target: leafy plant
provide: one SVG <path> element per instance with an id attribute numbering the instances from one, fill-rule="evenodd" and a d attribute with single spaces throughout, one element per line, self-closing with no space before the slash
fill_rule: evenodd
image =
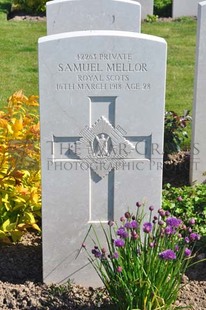
<path id="1" fill-rule="evenodd" d="M 141 211 L 141 204 L 137 202 L 137 211 L 135 215 L 128 212 L 120 218 L 120 225 L 110 221 L 107 229 L 102 223 L 102 229 L 105 236 L 107 247 L 104 247 L 100 242 L 94 226 L 92 224 L 84 242 L 90 236 L 94 244 L 92 251 L 87 250 L 86 244 L 84 243 L 83 246 L 87 252 L 89 259 L 106 288 L 115 306 L 120 310 L 145 309 L 149 310 L 158 309 L 172 309 L 172 305 L 176 301 L 182 277 L 184 273 L 191 261 L 193 248 L 195 243 L 200 237 L 197 233 L 192 231 L 193 220 L 190 222 L 190 226 L 185 226 L 181 219 L 171 216 L 169 212 L 162 209 L 158 210 L 159 216 L 153 216 L 153 207 L 149 206 L 150 214 L 149 221 L 143 222 L 144 217 Z"/>
<path id="2" fill-rule="evenodd" d="M 40 161 L 39 140 L 39 121 L 38 114 L 36 110 L 38 106 L 37 97 L 35 96 L 25 97 L 21 90 L 13 94 L 8 100 L 8 104 L 4 111 L 0 111 L 0 238 L 9 243 L 10 238 L 15 242 L 19 240 L 26 229 L 31 228 L 41 231 L 37 223 L 41 216 L 40 183 L 40 169 L 39 165 Z"/>
<path id="3" fill-rule="evenodd" d="M 16 10 L 22 10 L 28 13 L 34 14 L 41 13 L 42 13 L 46 11 L 46 2 L 50 1 L 52 0 L 13 0 L 13 4 L 12 8 Z"/>
<path id="4" fill-rule="evenodd" d="M 189 115 L 189 111 L 185 111 L 184 115 L 182 116 L 178 116 L 175 112 L 171 111 L 165 113 L 164 134 L 164 152 L 165 156 L 172 153 L 179 152 L 183 143 L 188 136 L 187 132 L 185 129 L 189 121 L 190 122 L 191 121 L 191 117 Z"/>
<path id="5" fill-rule="evenodd" d="M 163 200 L 162 205 L 163 209 L 167 209 L 168 210 L 177 217 L 181 217 L 187 224 L 192 217 L 195 222 L 194 227 L 197 232 L 206 237 L 206 225 L 205 227 L 206 219 L 206 184 L 200 184 L 193 187 L 189 186 L 186 186 L 178 188 L 172 187 L 168 183 L 163 190 Z"/>
<path id="6" fill-rule="evenodd" d="M 146 22 L 152 23 L 153 22 L 157 22 L 158 20 L 158 15 L 149 15 L 148 13 L 146 20 Z"/>

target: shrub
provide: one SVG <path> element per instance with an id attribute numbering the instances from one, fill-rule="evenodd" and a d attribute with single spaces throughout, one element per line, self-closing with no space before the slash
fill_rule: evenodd
<path id="1" fill-rule="evenodd" d="M 20 91 L 13 94 L 8 100 L 8 104 L 4 111 L 0 111 L 0 237 L 8 242 L 11 238 L 14 241 L 18 241 L 27 228 L 32 228 L 41 231 L 37 223 L 41 216 L 40 185 L 40 169 L 39 165 L 40 161 L 39 140 L 39 122 L 37 110 L 38 104 L 36 96 L 27 97 Z"/>
<path id="2" fill-rule="evenodd" d="M 172 15 L 172 0 L 154 0 L 154 15 L 158 15 L 160 17 L 171 17 Z"/>
<path id="3" fill-rule="evenodd" d="M 164 132 L 164 153 L 166 158 L 168 154 L 170 154 L 175 153 L 180 151 L 184 141 L 186 140 L 184 139 L 189 137 L 186 130 L 185 129 L 188 124 L 191 120 L 191 118 L 188 111 L 185 111 L 184 115 L 182 116 L 178 116 L 175 112 L 171 111 L 165 113 Z"/>
<path id="4" fill-rule="evenodd" d="M 186 186 L 178 188 L 172 187 L 168 183 L 163 190 L 163 202 L 162 204 L 163 208 L 168 210 L 177 217 L 181 217 L 187 224 L 192 217 L 195 222 L 194 227 L 197 232 L 206 237 L 206 225 L 205 227 L 206 219 L 206 184 L 200 184 L 193 187 L 189 186 Z"/>
<path id="5" fill-rule="evenodd" d="M 150 15 L 148 14 L 145 21 L 149 23 L 157 22 L 158 20 L 158 15 Z"/>
<path id="6" fill-rule="evenodd" d="M 102 223 L 103 232 L 105 236 L 106 247 L 100 243 L 94 225 L 91 226 L 85 240 L 86 241 L 89 235 L 94 243 L 92 251 L 87 250 L 87 245 L 84 242 L 83 247 L 87 252 L 89 260 L 106 287 L 112 301 L 119 310 L 146 309 L 150 310 L 159 309 L 166 310 L 171 308 L 177 298 L 183 274 L 189 265 L 192 258 L 191 256 L 195 243 L 200 237 L 197 233 L 192 231 L 193 221 L 187 228 L 184 224 L 181 219 L 172 216 L 167 212 L 161 209 L 159 211 L 159 217 L 152 215 L 153 207 L 149 207 L 150 213 L 149 221 L 143 222 L 144 214 L 140 211 L 141 205 L 137 202 L 137 211 L 135 215 L 128 212 L 120 218 L 120 225 L 110 221 L 107 229 Z"/>
<path id="7" fill-rule="evenodd" d="M 46 10 L 46 2 L 50 1 L 52 0 L 13 0 L 13 8 L 17 10 L 22 10 L 28 13 L 33 14 L 44 13 Z"/>

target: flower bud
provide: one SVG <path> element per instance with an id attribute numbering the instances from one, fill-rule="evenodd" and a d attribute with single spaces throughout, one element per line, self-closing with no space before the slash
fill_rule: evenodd
<path id="1" fill-rule="evenodd" d="M 131 216 L 130 212 L 126 212 L 125 215 L 126 220 L 127 219 L 131 218 Z"/>
<path id="2" fill-rule="evenodd" d="M 181 202 L 182 200 L 183 202 L 183 198 L 180 196 L 178 196 L 177 199 L 177 201 Z"/>

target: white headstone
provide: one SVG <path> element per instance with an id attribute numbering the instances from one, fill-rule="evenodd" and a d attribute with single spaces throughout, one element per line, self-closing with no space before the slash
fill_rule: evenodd
<path id="1" fill-rule="evenodd" d="M 85 0 L 58 0 L 47 2 L 47 33 L 48 35 L 74 31 L 95 30 L 119 30 L 139 32 L 141 31 L 141 7 L 139 3 L 129 0 L 86 0 L 87 4 L 85 6 Z"/>
<path id="2" fill-rule="evenodd" d="M 193 111 L 192 124 L 192 137 L 191 152 L 190 175 L 190 183 L 196 182 L 201 183 L 206 181 L 206 56 L 206 43 L 205 39 L 206 35 L 206 1 L 203 2 L 199 3 L 198 8 L 198 22 L 196 52 L 196 69 L 195 76 L 194 99 Z"/>
<path id="3" fill-rule="evenodd" d="M 143 20 L 147 18 L 147 15 L 153 15 L 154 9 L 154 0 L 134 0 L 140 3 L 141 7 L 141 19 Z"/>
<path id="4" fill-rule="evenodd" d="M 184 16 L 197 16 L 198 4 L 201 1 L 199 0 L 173 0 L 172 15 L 173 18 L 176 18 Z"/>
<path id="5" fill-rule="evenodd" d="M 83 285 L 99 285 L 98 279 L 88 266 L 83 268 L 88 262 L 83 252 L 76 258 L 90 224 L 102 221 L 116 220 L 129 208 L 135 207 L 136 201 L 145 200 L 148 206 L 152 203 L 158 210 L 161 202 L 162 170 L 162 151 L 165 91 L 166 51 L 166 44 L 163 39 L 131 32 L 107 31 L 86 31 L 67 33 L 44 37 L 39 40 L 39 65 L 42 169 L 42 193 L 43 253 L 43 274 L 45 282 L 60 282 L 70 278 Z"/>

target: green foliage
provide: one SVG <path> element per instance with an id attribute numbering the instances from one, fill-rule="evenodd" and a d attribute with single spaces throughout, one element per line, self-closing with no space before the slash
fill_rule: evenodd
<path id="1" fill-rule="evenodd" d="M 89 260 L 104 284 L 116 309 L 123 310 L 131 310 L 142 309 L 155 310 L 160 309 L 164 310 L 173 309 L 173 305 L 177 298 L 181 282 L 182 276 L 189 265 L 192 258 L 191 254 L 194 248 L 195 243 L 199 238 L 198 233 L 191 233 L 192 226 L 186 227 L 182 221 L 175 217 L 170 217 L 169 213 L 161 209 L 158 211 L 159 217 L 153 216 L 153 206 L 149 207 L 150 211 L 149 222 L 143 222 L 144 216 L 143 209 L 141 213 L 141 205 L 137 202 L 137 211 L 135 215 L 128 212 L 120 219 L 120 225 L 110 221 L 106 227 L 102 223 L 102 229 L 105 240 L 106 248 L 100 241 L 95 226 L 91 225 L 86 237 L 82 246 L 87 252 Z M 89 236 L 94 246 L 92 251 L 88 250 L 85 242 L 89 242 Z"/>
<path id="2" fill-rule="evenodd" d="M 63 295 L 67 295 L 72 289 L 72 284 L 71 280 L 69 280 L 64 284 L 58 285 L 52 284 L 49 288 L 49 294 L 54 297 L 59 297 Z"/>
<path id="3" fill-rule="evenodd" d="M 172 16 L 172 0 L 154 0 L 154 14 L 159 16 L 162 17 L 168 17 Z"/>
<path id="4" fill-rule="evenodd" d="M 35 14 L 42 13 L 46 11 L 46 2 L 50 1 L 52 0 L 13 0 L 13 8 L 15 8 L 17 10 L 22 10 L 26 12 L 31 14 Z"/>
<path id="5" fill-rule="evenodd" d="M 191 120 L 191 118 L 188 111 L 185 111 L 184 115 L 182 116 L 178 116 L 175 112 L 171 111 L 165 113 L 164 134 L 164 153 L 166 157 L 169 154 L 175 153 L 180 151 L 185 140 L 185 138 L 188 138 L 188 134 L 186 130 L 185 129 L 187 125 Z"/>
<path id="6" fill-rule="evenodd" d="M 158 20 L 158 15 L 149 15 L 148 13 L 146 20 L 146 22 L 153 23 L 153 22 L 157 22 Z"/>
<path id="7" fill-rule="evenodd" d="M 3 13 L 8 14 L 11 10 L 11 0 L 5 0 L 3 1 L 1 0 L 0 5 L 0 13 Z"/>
<path id="8" fill-rule="evenodd" d="M 195 221 L 195 225 L 194 227 L 197 232 L 206 237 L 206 224 L 205 226 L 206 220 L 206 184 L 201 184 L 193 186 L 195 187 L 187 186 L 179 188 L 172 187 L 168 183 L 163 190 L 163 201 L 162 205 L 164 209 L 170 210 L 172 214 L 183 219 L 187 224 L 192 217 Z"/>
<path id="9" fill-rule="evenodd" d="M 15 242 L 19 240 L 26 229 L 31 228 L 41 231 L 37 223 L 41 216 L 40 183 L 40 169 L 39 165 L 40 161 L 39 140 L 39 120 L 37 112 L 38 103 L 36 96 L 27 97 L 20 91 L 13 94 L 8 100 L 8 104 L 4 111 L 0 111 L 0 238 L 7 242 L 11 240 Z"/>

